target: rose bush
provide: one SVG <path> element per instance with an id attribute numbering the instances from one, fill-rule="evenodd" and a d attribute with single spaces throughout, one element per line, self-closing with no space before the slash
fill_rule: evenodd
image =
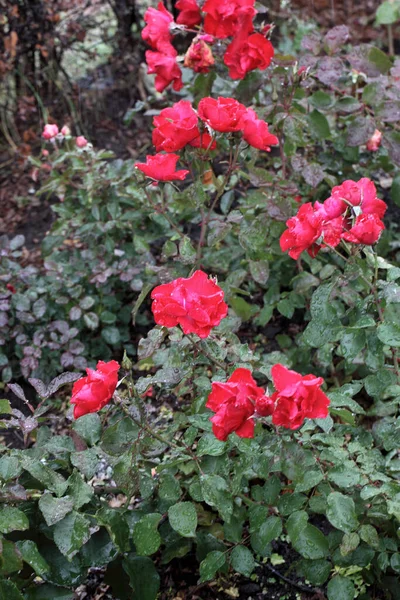
<path id="1" fill-rule="evenodd" d="M 166 588 L 165 564 L 197 559 L 199 584 L 217 578 L 219 587 L 232 591 L 232 571 L 246 577 L 272 567 L 274 576 L 328 600 L 398 598 L 400 493 L 399 468 L 399 237 L 394 218 L 398 193 L 399 140 L 395 120 L 399 65 L 375 47 L 348 45 L 349 29 L 339 25 L 325 35 L 304 36 L 301 50 L 276 37 L 274 59 L 264 37 L 254 56 L 249 39 L 273 31 L 268 25 L 254 32 L 255 2 L 207 1 L 202 6 L 181 0 L 177 24 L 195 29 L 197 40 L 213 47 L 214 63 L 201 43 L 199 62 L 210 71 L 197 74 L 193 65 L 184 87 L 173 41 L 179 29 L 162 3 L 146 12 L 147 59 L 159 90 L 173 82 L 182 93 L 153 116 L 153 153 L 144 161 L 118 160 L 52 124 L 45 129 L 46 153 L 32 161 L 42 194 L 57 194 L 56 220 L 43 245 L 44 266 L 36 269 L 24 267 L 22 238 L 1 239 L 0 291 L 0 369 L 11 396 L 0 401 L 2 426 L 20 431 L 19 447 L 3 447 L 0 458 L 1 595 L 7 599 L 72 598 L 90 569 L 100 569 L 115 598 L 151 600 Z M 247 37 L 234 68 L 254 71 L 238 83 L 229 74 L 226 56 L 239 29 Z M 382 143 L 372 150 L 370 140 L 378 128 Z M 37 395 L 30 391 L 23 378 L 28 377 Z M 71 401 L 65 418 L 65 397 Z"/>

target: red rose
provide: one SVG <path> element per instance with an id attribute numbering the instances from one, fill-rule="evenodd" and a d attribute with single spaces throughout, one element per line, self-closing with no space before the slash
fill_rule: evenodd
<path id="1" fill-rule="evenodd" d="M 55 124 L 46 124 L 43 131 L 42 136 L 45 140 L 49 140 L 54 138 L 55 137 L 56 137 L 59 132 L 58 126 Z"/>
<path id="2" fill-rule="evenodd" d="M 220 97 L 216 99 L 210 97 L 206 97 L 201 100 L 198 107 L 198 113 L 200 118 L 216 131 L 225 133 L 229 132 L 240 131 L 242 127 L 242 119 L 247 111 L 245 106 L 232 98 L 228 98 Z"/>
<path id="3" fill-rule="evenodd" d="M 279 139 L 268 131 L 268 124 L 264 121 L 258 118 L 258 117 L 254 110 L 248 109 L 246 114 L 243 118 L 243 138 L 247 143 L 256 148 L 261 150 L 270 151 L 270 146 L 279 144 Z"/>
<path id="4" fill-rule="evenodd" d="M 280 363 L 272 367 L 272 376 L 275 387 L 277 391 L 270 397 L 275 404 L 275 408 L 272 416 L 272 420 L 275 425 L 280 425 L 289 429 L 298 429 L 303 423 L 305 418 L 326 418 L 328 414 L 329 399 L 320 388 L 324 381 L 321 377 L 317 377 L 311 374 L 303 376 L 296 372 L 288 369 Z"/>
<path id="5" fill-rule="evenodd" d="M 184 61 L 184 66 L 191 68 L 194 71 L 200 73 L 209 73 L 209 67 L 213 65 L 215 62 L 211 49 L 203 40 L 198 40 L 193 42 L 186 53 Z"/>
<path id="6" fill-rule="evenodd" d="M 73 387 L 71 400 L 71 404 L 75 404 L 74 411 L 74 418 L 76 419 L 88 413 L 96 412 L 105 406 L 113 396 L 118 380 L 118 373 L 120 366 L 115 360 L 106 363 L 100 360 L 97 364 L 96 370 L 86 368 L 87 376 L 76 381 Z"/>
<path id="7" fill-rule="evenodd" d="M 199 135 L 198 122 L 198 117 L 196 112 L 189 101 L 181 100 L 170 107 L 163 109 L 158 116 L 154 117 L 153 122 L 154 128 L 152 138 L 157 152 L 163 150 L 167 152 L 174 152 L 181 149 L 194 139 Z"/>
<path id="8" fill-rule="evenodd" d="M 224 292 L 213 279 L 209 279 L 205 272 L 198 270 L 189 278 L 179 278 L 169 283 L 156 287 L 152 292 L 151 297 L 153 301 L 152 308 L 155 322 L 160 325 L 168 327 L 180 326 L 185 334 L 195 333 L 202 338 L 208 337 L 213 327 L 218 326 L 222 319 L 227 315 L 228 307 L 224 300 Z"/>
<path id="9" fill-rule="evenodd" d="M 145 12 L 144 19 L 146 23 L 146 27 L 142 30 L 142 38 L 154 49 L 166 54 L 170 54 L 172 36 L 170 32 L 170 25 L 173 21 L 173 16 L 165 7 L 162 2 L 159 2 L 157 9 L 153 8 L 150 8 Z"/>
<path id="10" fill-rule="evenodd" d="M 178 91 L 183 87 L 181 70 L 176 60 L 177 53 L 171 45 L 171 50 L 168 54 L 160 52 L 145 51 L 146 59 L 149 74 L 156 74 L 155 85 L 157 91 L 161 92 L 171 83 L 173 83 L 173 90 Z"/>
<path id="11" fill-rule="evenodd" d="M 382 231 L 386 227 L 377 214 L 362 214 L 357 217 L 355 223 L 350 230 L 342 234 L 343 239 L 352 243 L 370 245 L 374 244 L 378 241 Z"/>
<path id="12" fill-rule="evenodd" d="M 176 21 L 178 24 L 185 25 L 190 28 L 200 24 L 202 20 L 201 12 L 196 0 L 178 0 L 175 5 L 178 10 L 180 10 L 180 14 L 178 16 Z"/>
<path id="13" fill-rule="evenodd" d="M 250 33 L 254 29 L 252 21 L 257 12 L 254 8 L 255 0 L 206 0 L 202 11 L 206 13 L 204 24 L 205 32 L 221 39 L 235 35 L 239 31 L 245 33 Z"/>
<path id="14" fill-rule="evenodd" d="M 300 208 L 296 216 L 289 219 L 286 223 L 288 229 L 282 235 L 280 239 L 280 247 L 283 252 L 289 250 L 289 256 L 294 259 L 298 259 L 301 253 L 306 250 L 313 258 L 318 253 L 320 246 L 316 243 L 322 232 L 322 218 L 321 214 L 315 211 L 311 203 L 305 203 Z"/>
<path id="15" fill-rule="evenodd" d="M 373 134 L 366 144 L 367 150 L 372 151 L 374 152 L 378 150 L 381 144 L 382 137 L 382 133 L 377 129 L 376 128 Z"/>
<path id="16" fill-rule="evenodd" d="M 135 167 L 141 171 L 147 176 L 157 181 L 164 181 L 183 180 L 189 172 L 188 170 L 180 170 L 176 171 L 176 164 L 180 157 L 175 154 L 157 154 L 153 156 L 150 155 L 146 156 L 146 163 L 135 163 Z"/>
<path id="17" fill-rule="evenodd" d="M 243 79 L 248 72 L 257 69 L 264 70 L 269 66 L 274 55 L 274 48 L 269 40 L 259 33 L 254 33 L 247 37 L 240 34 L 228 47 L 224 56 L 224 62 L 229 68 L 229 76 L 233 79 Z"/>
<path id="18" fill-rule="evenodd" d="M 349 207 L 353 207 L 360 206 L 362 214 L 377 214 L 379 218 L 383 218 L 387 208 L 387 204 L 376 196 L 376 188 L 373 182 L 368 178 L 362 178 L 357 182 L 350 180 L 346 180 L 339 186 L 335 186 L 332 190 L 331 196 L 323 203 L 324 208 L 327 214 L 330 218 L 334 218 L 344 214 Z"/>
<path id="19" fill-rule="evenodd" d="M 253 416 L 258 406 L 260 409 L 259 414 L 271 414 L 273 405 L 267 398 L 263 389 L 259 387 L 248 369 L 237 368 L 225 383 L 217 382 L 212 382 L 212 390 L 207 400 L 206 407 L 217 413 L 210 419 L 213 424 L 213 433 L 220 441 L 225 441 L 231 432 L 235 432 L 239 437 L 250 438 L 254 437 L 254 423 Z M 269 410 L 265 412 L 267 405 Z"/>
<path id="20" fill-rule="evenodd" d="M 12 293 L 13 294 L 15 294 L 16 293 L 16 289 L 12 284 L 8 283 L 6 285 L 6 289 Z"/>
<path id="21" fill-rule="evenodd" d="M 217 145 L 214 139 L 206 132 L 199 132 L 198 136 L 193 140 L 191 141 L 189 145 L 196 148 L 201 148 L 207 150 L 213 150 L 215 149 Z"/>

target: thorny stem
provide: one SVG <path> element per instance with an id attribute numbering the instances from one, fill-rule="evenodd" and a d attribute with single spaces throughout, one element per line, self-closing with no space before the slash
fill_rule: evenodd
<path id="1" fill-rule="evenodd" d="M 204 349 L 204 347 L 199 348 L 198 344 L 196 342 L 191 336 L 192 335 L 188 334 L 187 337 L 190 341 L 195 349 L 199 349 L 202 354 L 212 362 L 219 367 L 225 371 L 226 371 L 227 368 L 226 364 L 221 362 L 210 354 L 209 355 L 208 351 Z"/>
<path id="2" fill-rule="evenodd" d="M 236 165 L 240 149 L 240 144 L 238 144 L 232 157 L 232 148 L 231 146 L 229 165 L 224 177 L 224 179 L 206 215 L 203 208 L 201 210 L 201 214 L 202 218 L 200 235 L 196 255 L 196 266 L 199 267 L 201 259 L 202 251 L 211 215 L 220 199 L 225 192 L 225 188 Z"/>
<path id="3" fill-rule="evenodd" d="M 152 209 L 157 213 L 162 215 L 167 221 L 174 231 L 182 238 L 184 238 L 184 234 L 179 228 L 173 221 L 167 213 L 164 201 L 164 196 L 162 202 L 162 208 L 158 207 L 153 201 L 151 197 L 147 188 L 145 187 L 144 189 L 146 197 Z"/>

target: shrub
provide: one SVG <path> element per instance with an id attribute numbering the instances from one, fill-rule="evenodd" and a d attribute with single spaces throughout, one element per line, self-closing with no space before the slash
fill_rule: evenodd
<path id="1" fill-rule="evenodd" d="M 18 598 L 70 596 L 92 567 L 102 567 L 116 597 L 150 600 L 158 595 L 162 565 L 195 553 L 202 583 L 232 571 L 247 576 L 287 545 L 296 557 L 291 566 L 313 592 L 342 599 L 384 597 L 396 598 L 400 558 L 398 535 L 400 486 L 398 482 L 399 324 L 398 232 L 387 216 L 387 188 L 395 201 L 398 193 L 399 138 L 394 124 L 398 65 L 377 48 L 348 46 L 349 29 L 339 25 L 320 39 L 315 33 L 303 39 L 304 53 L 298 58 L 276 53 L 270 71 L 254 71 L 236 85 L 219 59 L 209 72 L 188 76 L 181 98 L 154 118 L 153 141 L 157 153 L 140 162 L 115 160 L 65 133 L 51 132 L 52 151 L 34 163 L 43 182 L 40 193 L 58 194 L 57 221 L 44 242 L 44 270 L 26 273 L 17 263 L 21 239 L 3 245 L 7 257 L 1 279 L 8 286 L 1 299 L 9 358 L 1 358 L 4 381 L 10 381 L 9 364 L 21 358 L 21 370 L 27 370 L 40 402 L 29 402 L 18 383 L 8 386 L 27 406 L 26 414 L 2 400 L 3 425 L 22 429 L 24 449 L 4 449 L 0 462 L 4 508 L 0 520 L 3 536 L 2 591 Z M 161 6 L 148 12 L 146 22 L 158 26 L 144 36 L 170 68 L 170 83 L 180 82 L 169 13 Z M 50 426 L 59 387 L 71 382 L 75 418 L 66 435 L 57 435 Z M 204 35 L 230 38 L 230 20 L 223 31 L 215 30 L 217 4 L 210 0 L 202 7 L 207 14 Z M 251 53 L 251 40 L 228 40 L 215 46 L 219 53 L 242 54 Z M 86 378 L 67 371 L 46 384 L 37 377 L 61 366 L 83 370 L 82 356 L 90 363 Z M 251 9 L 244 16 L 251 38 L 254 17 Z M 168 411 L 164 402 L 172 397 L 179 409 Z M 265 122 L 249 105 L 262 106 Z"/>

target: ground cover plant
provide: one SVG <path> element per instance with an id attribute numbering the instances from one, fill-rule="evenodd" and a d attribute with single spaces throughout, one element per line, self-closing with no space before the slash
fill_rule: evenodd
<path id="1" fill-rule="evenodd" d="M 175 17 L 162 2 L 145 11 L 142 38 L 149 46 L 145 56 L 161 105 L 154 111 L 139 103 L 132 111 L 151 121 L 151 147 L 141 160 L 120 160 L 60 123 L 46 123 L 41 154 L 30 158 L 41 196 L 55 198 L 56 221 L 42 243 L 42 265 L 24 265 L 22 236 L 0 238 L 0 369 L 7 397 L 0 401 L 2 428 L 17 431 L 19 441 L 2 446 L 0 458 L 0 597 L 15 600 L 75 599 L 91 571 L 100 570 L 111 598 L 145 600 L 176 597 L 176 590 L 166 584 L 165 570 L 189 558 L 195 583 L 178 597 L 221 597 L 234 589 L 238 575 L 256 581 L 266 569 L 304 596 L 340 600 L 398 599 L 400 494 L 399 472 L 400 314 L 398 205 L 400 201 L 399 60 L 370 44 L 352 45 L 350 28 L 340 24 L 324 34 L 314 30 L 288 46 L 253 1 L 178 0 Z"/>

